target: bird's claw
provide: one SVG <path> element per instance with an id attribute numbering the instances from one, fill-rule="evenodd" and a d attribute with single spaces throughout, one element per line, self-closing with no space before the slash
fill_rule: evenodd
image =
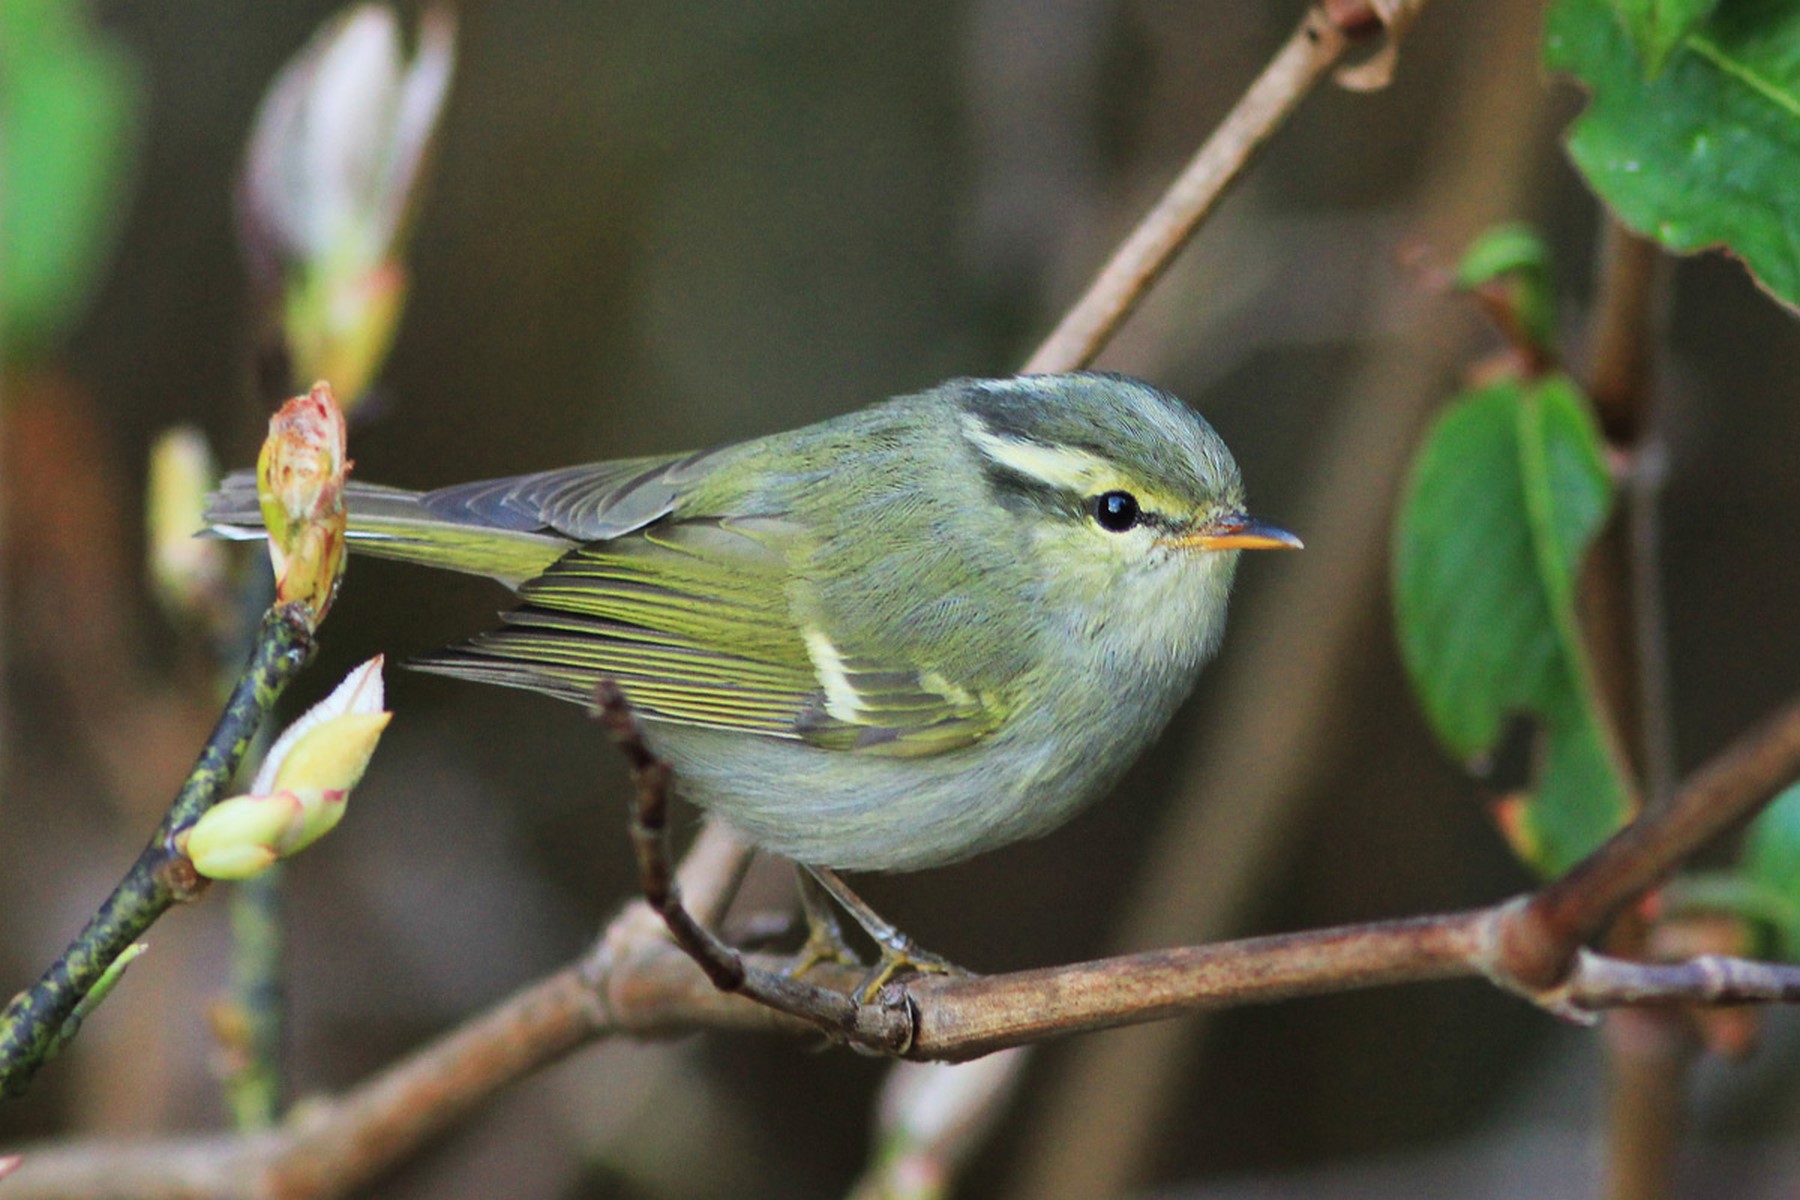
<path id="1" fill-rule="evenodd" d="M 902 945 L 896 946 L 884 945 L 880 959 L 858 986 L 855 993 L 857 1001 L 862 1004 L 873 1003 L 882 989 L 896 978 L 908 974 L 939 974 L 965 977 L 971 972 L 946 959 L 922 949 L 909 941 Z"/>

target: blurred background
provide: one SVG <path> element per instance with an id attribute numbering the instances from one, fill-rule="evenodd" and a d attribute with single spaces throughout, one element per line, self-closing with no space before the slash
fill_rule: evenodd
<path id="1" fill-rule="evenodd" d="M 389 361 L 350 434 L 357 479 L 418 486 L 717 443 L 802 423 L 952 376 L 1013 371 L 1297 21 L 1300 5 L 1141 0 L 788 0 L 627 4 L 462 2 L 456 74 L 409 256 L 412 294 Z M 1443 3 L 1414 26 L 1393 87 L 1370 96 L 1323 88 L 1299 113 L 1100 362 L 1156 381 L 1202 410 L 1236 450 L 1256 511 L 1306 537 L 1306 554 L 1246 562 L 1224 651 L 1178 722 L 1117 795 L 1049 838 L 942 871 L 864 880 L 871 902 L 936 952 L 988 972 L 1123 950 L 1483 904 L 1530 885 L 1487 819 L 1488 795 L 1430 743 L 1404 684 L 1389 624 L 1383 525 L 1411 440 L 1492 341 L 1466 302 L 1434 292 L 1411 260 L 1447 264 L 1490 221 L 1531 219 L 1550 235 L 1577 358 L 1599 215 L 1555 141 L 1580 97 L 1537 67 L 1535 6 Z M 146 448 L 170 424 L 197 423 L 228 466 L 250 463 L 267 414 L 252 384 L 253 323 L 231 196 L 259 96 L 333 3 L 89 5 L 130 120 L 85 286 L 56 334 L 14 351 L 0 380 L 4 707 L 0 719 L 0 994 L 36 976 L 116 880 L 183 776 L 215 713 L 204 654 L 149 601 L 143 547 Z M 1598 1040 L 1472 981 L 1311 1000 L 1044 1047 L 964 1181 L 963 1195 L 1588 1195 L 1598 1176 Z M 580 711 L 545 699 L 392 672 L 394 722 L 341 830 L 293 864 L 290 1073 L 298 1094 L 338 1090 L 578 954 L 632 892 L 618 764 Z M 590 1050 L 501 1096 L 378 1189 L 381 1196 L 824 1197 L 844 1194 L 866 1160 L 881 1062 L 781 1041 L 711 1036 Z M 1677 265 L 1661 372 L 1666 467 L 1664 565 L 1677 758 L 1691 768 L 1791 692 L 1800 655 L 1799 334 L 1736 265 L 1713 256 Z M 148 956 L 27 1099 L 0 1106 L 0 1148 L 63 1134 L 207 1129 L 222 1121 L 206 1010 L 227 983 L 226 907 L 217 893 L 155 926 Z M 1751 1063 L 1701 1068 L 1690 1195 L 1792 1194 L 1800 1021 L 1774 1011 Z M 296 713 L 364 657 L 424 652 L 484 626 L 507 601 L 497 586 L 357 559 L 313 667 L 289 695 Z"/>

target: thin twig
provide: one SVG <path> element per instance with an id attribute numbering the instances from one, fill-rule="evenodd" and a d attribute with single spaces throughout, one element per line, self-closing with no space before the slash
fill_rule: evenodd
<path id="1" fill-rule="evenodd" d="M 1641 774 L 1646 804 L 1665 803 L 1675 781 L 1665 625 L 1661 595 L 1658 506 L 1662 475 L 1653 368 L 1665 312 L 1666 256 L 1653 241 L 1637 235 L 1608 215 L 1604 223 L 1586 386 L 1622 486 L 1614 513 L 1592 549 L 1582 577 L 1583 613 L 1587 636 L 1607 711 Z"/>
<path id="2" fill-rule="evenodd" d="M 191 774 L 136 862 L 74 941 L 31 988 L 17 995 L 0 1015 L 0 1092 L 14 1096 L 23 1091 L 59 1037 L 66 1020 L 117 959 L 171 904 L 197 896 L 206 884 L 175 846 L 175 837 L 222 797 L 250 743 L 288 682 L 310 658 L 313 646 L 308 619 L 288 606 L 269 609 L 247 664 Z"/>
<path id="3" fill-rule="evenodd" d="M 1577 956 L 1576 966 L 1564 992 L 1576 1006 L 1593 1010 L 1623 1006 L 1708 1004 L 1720 1005 L 1800 1002 L 1800 967 L 1707 954 L 1675 963 L 1652 963 L 1614 958 L 1584 951 Z"/>
<path id="4" fill-rule="evenodd" d="M 1082 296 L 1024 365 L 1025 374 L 1073 370 L 1090 363 L 1169 265 L 1173 258 L 1263 145 L 1360 37 L 1368 36 L 1381 28 L 1366 5 L 1353 3 L 1311 6 L 1293 33 L 1156 204 L 1118 248 Z M 1423 6 L 1424 0 L 1412 0 L 1400 7 L 1410 12 Z"/>
<path id="5" fill-rule="evenodd" d="M 649 750 L 624 692 L 608 679 L 600 683 L 596 694 L 597 714 L 630 763 L 636 794 L 631 816 L 631 830 L 645 902 L 662 917 L 677 945 L 689 954 L 721 991 L 741 994 L 777 1010 L 810 1021 L 828 1033 L 873 1050 L 893 1054 L 906 1052 L 912 1021 L 903 1007 L 858 1003 L 844 993 L 810 984 L 787 973 L 752 966 L 697 921 L 684 906 L 670 866 L 667 841 L 667 803 L 672 781 L 671 769 Z"/>
<path id="6" fill-rule="evenodd" d="M 1645 806 L 1653 811 L 1670 802 L 1675 780 L 1667 648 L 1660 574 L 1659 494 L 1661 477 L 1654 366 L 1662 325 L 1666 257 L 1653 241 L 1635 234 L 1609 214 L 1605 215 L 1590 341 L 1588 392 L 1622 483 L 1616 507 L 1586 558 L 1581 577 L 1583 624 L 1606 714 L 1638 770 Z M 1606 1061 L 1607 1193 L 1611 1200 L 1658 1200 L 1672 1195 L 1685 1118 L 1688 1069 L 1699 1046 L 1691 1020 L 1679 1011 L 1634 1010 L 1613 1015 L 1603 1035 Z M 1641 920 L 1616 924 L 1608 945 L 1641 957 L 1649 932 Z"/>
<path id="7" fill-rule="evenodd" d="M 278 862 L 262 875 L 236 883 L 226 895 L 231 938 L 229 993 L 210 1009 L 212 1031 L 221 1051 L 220 1088 L 234 1127 L 245 1132 L 275 1124 L 284 1102 L 283 1053 L 287 1010 L 285 959 L 285 867 Z M 239 632 L 228 648 L 219 644 L 214 666 L 223 686 L 229 678 L 229 662 L 242 656 L 256 627 L 257 615 L 274 603 L 276 585 L 272 570 L 246 570 L 232 597 Z M 266 755 L 271 739 L 266 728 L 254 748 L 253 761 Z M 272 401 L 278 408 L 285 395 Z"/>
<path id="8" fill-rule="evenodd" d="M 1654 367 L 1667 309 L 1668 257 L 1654 241 L 1633 232 L 1609 215 L 1605 221 L 1587 379 L 1588 392 L 1622 477 L 1621 514 L 1608 533 L 1616 556 L 1624 561 L 1618 585 L 1627 599 L 1627 610 L 1614 636 L 1628 648 L 1632 677 L 1628 691 L 1635 703 L 1630 732 L 1643 771 L 1646 802 L 1653 806 L 1667 801 L 1675 780 L 1668 655 L 1660 573 L 1660 526 L 1658 508 L 1664 473 Z"/>
<path id="9" fill-rule="evenodd" d="M 1661 316 L 1665 254 L 1654 241 L 1635 233 L 1609 215 L 1603 228 L 1599 275 L 1589 354 L 1588 389 L 1608 441 L 1617 446 L 1636 446 L 1647 434 L 1652 413 L 1649 403 Z"/>
<path id="10" fill-rule="evenodd" d="M 1210 941 L 1238 934 L 1320 786 L 1343 750 L 1344 696 L 1358 686 L 1351 677 L 1385 597 L 1387 539 L 1396 493 L 1420 429 L 1468 353 L 1463 311 L 1442 305 L 1420 322 L 1416 295 L 1390 287 L 1368 316 L 1368 329 L 1410 328 L 1406 340 L 1370 338 L 1322 411 L 1314 443 L 1325 449 L 1308 470 L 1308 489 L 1293 520 L 1309 542 L 1306 570 L 1283 572 L 1230 635 L 1226 653 L 1208 670 L 1222 677 L 1194 735 L 1173 740 L 1178 762 L 1172 807 L 1153 836 L 1111 941 L 1119 950 Z M 1208 1028 L 1203 1018 L 1162 1024 L 1069 1047 L 1035 1105 L 1036 1115 L 1005 1194 L 1015 1200 L 1068 1200 L 1138 1191 Z M 1516 83 L 1538 60 L 1539 22 L 1532 12 L 1509 7 L 1463 57 L 1445 92 L 1454 97 L 1421 150 L 1413 233 L 1427 245 L 1453 246 L 1527 202 L 1532 157 L 1541 150 L 1545 96 Z M 1093 1120 L 1094 1095 L 1109 1096 L 1107 1121 Z"/>
<path id="11" fill-rule="evenodd" d="M 1644 1200 L 1673 1196 L 1687 1113 L 1689 1069 L 1698 1048 L 1689 1013 L 1668 1007 L 1640 1007 L 1619 1007 L 1607 1014 L 1603 1032 L 1605 1083 L 1605 1196 L 1610 1200 Z"/>
<path id="12" fill-rule="evenodd" d="M 282 1105 L 281 1057 L 285 1010 L 285 977 L 282 968 L 286 939 L 283 919 L 285 871 L 278 862 L 262 875 L 240 882 L 233 888 L 228 902 L 231 936 L 231 989 L 229 998 L 218 1003 L 212 1012 L 215 1035 L 225 1053 L 221 1084 L 234 1127 L 248 1131 L 273 1125 Z"/>
<path id="13" fill-rule="evenodd" d="M 1267 1002 L 1316 993 L 1355 990 L 1391 983 L 1470 976 L 1478 971 L 1480 913 L 1468 913 L 1248 939 L 1130 955 L 1054 968 L 983 977 L 929 977 L 908 987 L 920 1016 L 913 1057 L 956 1061 L 1054 1036 L 1161 1019 L 1186 1011 Z"/>
<path id="14" fill-rule="evenodd" d="M 1153 952 L 997 976 L 927 976 L 905 984 L 920 1017 L 908 1058 L 955 1062 L 1044 1039 L 1150 1021 L 1190 1011 L 1267 1003 L 1309 995 L 1332 994 L 1403 983 L 1505 975 L 1505 962 L 1493 958 L 1492 930 L 1519 910 L 1505 905 L 1470 912 L 1364 924 Z M 1600 1010 L 1627 1005 L 1788 1003 L 1800 999 L 1800 967 L 1712 955 L 1673 964 L 1647 963 L 1579 951 L 1572 959 L 1572 972 L 1562 985 L 1532 998 L 1556 1015 L 1579 1021 Z"/>

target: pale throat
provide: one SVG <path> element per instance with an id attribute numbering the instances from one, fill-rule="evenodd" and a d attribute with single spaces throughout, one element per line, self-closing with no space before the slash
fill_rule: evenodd
<path id="1" fill-rule="evenodd" d="M 1046 572 L 1045 607 L 1062 627 L 1061 636 L 1069 648 L 1081 647 L 1098 662 L 1130 663 L 1142 671 L 1183 673 L 1197 668 L 1214 650 L 1222 634 L 1226 604 L 1239 552 L 1169 547 L 1145 553 L 1127 551 L 1102 557 L 1091 556 L 1093 531 L 1043 527 L 1035 535 L 1040 562 L 1055 561 L 1058 569 Z"/>

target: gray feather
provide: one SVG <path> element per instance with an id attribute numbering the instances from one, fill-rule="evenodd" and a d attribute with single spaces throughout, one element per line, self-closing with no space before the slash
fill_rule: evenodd
<path id="1" fill-rule="evenodd" d="M 712 450 L 673 458 L 662 456 L 586 465 L 442 488 L 422 497 L 424 507 L 443 520 L 517 531 L 551 530 L 576 542 L 608 540 L 639 530 L 673 511 L 684 487 L 711 468 Z"/>

